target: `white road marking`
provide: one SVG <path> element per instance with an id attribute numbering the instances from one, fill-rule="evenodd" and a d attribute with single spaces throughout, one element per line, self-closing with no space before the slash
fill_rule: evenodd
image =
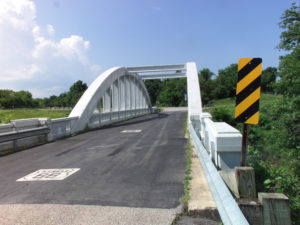
<path id="1" fill-rule="evenodd" d="M 120 145 L 118 144 L 111 144 L 109 145 L 101 145 L 90 147 L 89 146 L 88 150 L 92 150 L 102 148 L 109 148 L 114 147 Z"/>
<path id="2" fill-rule="evenodd" d="M 57 180 L 63 180 L 76 172 L 80 170 L 80 168 L 65 168 L 61 169 L 41 169 L 32 173 L 29 174 L 15 181 L 38 181 Z"/>
<path id="3" fill-rule="evenodd" d="M 143 130 L 124 130 L 120 133 L 138 133 L 142 131 Z"/>

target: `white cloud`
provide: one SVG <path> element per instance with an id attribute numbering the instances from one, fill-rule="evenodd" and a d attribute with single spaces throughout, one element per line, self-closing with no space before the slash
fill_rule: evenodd
<path id="1" fill-rule="evenodd" d="M 50 36 L 54 35 L 55 33 L 54 27 L 52 25 L 48 24 L 47 27 L 47 31 Z"/>
<path id="2" fill-rule="evenodd" d="M 73 35 L 54 42 L 55 28 L 49 24 L 44 28 L 39 26 L 36 20 L 36 8 L 34 3 L 29 0 L 0 0 L 0 89 L 27 90 L 31 90 L 35 97 L 42 97 L 60 93 L 67 90 L 71 84 L 79 79 L 86 81 L 91 81 L 99 71 L 99 66 L 91 64 L 88 55 L 88 50 L 91 44 L 82 37 L 77 35 Z"/>

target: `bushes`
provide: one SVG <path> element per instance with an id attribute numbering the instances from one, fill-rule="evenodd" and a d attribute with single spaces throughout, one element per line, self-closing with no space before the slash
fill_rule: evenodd
<path id="1" fill-rule="evenodd" d="M 226 122 L 232 126 L 236 127 L 237 126 L 237 122 L 235 120 L 233 116 L 232 110 L 230 110 L 226 107 L 221 107 L 217 108 L 214 108 L 212 111 L 212 116 L 214 120 L 215 121 Z"/>
<path id="2" fill-rule="evenodd" d="M 261 192 L 278 192 L 283 193 L 289 197 L 291 205 L 293 224 L 300 224 L 300 161 L 299 138 L 300 124 L 299 99 L 296 98 L 292 99 L 278 98 L 277 100 L 261 104 L 260 111 L 260 121 L 259 125 L 251 125 L 249 136 L 248 164 L 255 169 L 256 177 L 257 190 Z M 224 121 L 241 130 L 242 124 L 237 124 L 234 119 L 233 108 L 225 107 L 219 107 L 212 110 L 212 116 L 215 121 Z"/>

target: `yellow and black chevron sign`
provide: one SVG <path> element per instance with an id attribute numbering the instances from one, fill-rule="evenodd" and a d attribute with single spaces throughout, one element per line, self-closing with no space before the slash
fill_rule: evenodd
<path id="1" fill-rule="evenodd" d="M 260 85 L 262 69 L 262 58 L 241 58 L 238 63 L 238 76 L 236 92 L 236 100 L 235 117 L 236 121 L 248 124 L 258 124 L 259 120 L 259 108 L 260 92 L 261 90 Z"/>

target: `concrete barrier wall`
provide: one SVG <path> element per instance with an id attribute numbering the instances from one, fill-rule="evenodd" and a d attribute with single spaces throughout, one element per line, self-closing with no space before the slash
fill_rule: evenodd
<path id="1" fill-rule="evenodd" d="M 72 128 L 74 124 L 78 119 L 78 117 L 68 117 L 64 118 L 53 119 L 47 118 L 36 118 L 28 119 L 14 120 L 9 124 L 0 124 L 0 155 L 20 150 L 34 146 L 57 140 L 72 135 Z M 144 109 L 128 110 L 120 111 L 99 113 L 95 113 L 92 117 L 90 121 L 86 127 L 92 129 L 97 128 L 117 122 L 139 116 L 151 113 L 150 109 Z M 37 135 L 33 132 L 31 137 L 23 137 L 21 132 L 30 132 L 42 127 L 49 128 L 49 133 L 47 134 Z M 16 136 L 19 134 L 20 138 L 8 141 L 1 141 L 1 137 L 12 135 Z"/>
<path id="2" fill-rule="evenodd" d="M 196 131 L 199 138 L 203 144 L 210 158 L 214 163 L 216 167 L 222 170 L 232 169 L 240 164 L 240 159 L 242 140 L 242 136 L 240 132 L 236 129 L 228 124 L 224 122 L 216 122 L 212 121 L 210 114 L 205 112 L 197 116 L 198 115 L 191 116 L 191 121 Z"/>
<path id="3" fill-rule="evenodd" d="M 0 125 L 0 137 L 9 136 L 11 133 L 11 136 L 18 136 L 14 140 L 2 142 L 0 144 L 0 154 L 4 154 L 20 150 L 34 146 L 46 143 L 50 141 L 53 141 L 66 136 L 70 135 L 71 125 L 72 125 L 72 121 L 78 118 L 62 118 L 58 119 L 40 118 L 33 118 L 31 119 L 12 120 L 10 124 L 4 124 Z M 51 131 L 47 134 L 36 135 L 34 132 L 37 128 L 43 128 L 43 127 L 51 129 L 49 130 Z M 22 133 L 27 132 L 29 137 L 23 137 Z M 29 135 L 32 130 L 32 136 Z"/>

